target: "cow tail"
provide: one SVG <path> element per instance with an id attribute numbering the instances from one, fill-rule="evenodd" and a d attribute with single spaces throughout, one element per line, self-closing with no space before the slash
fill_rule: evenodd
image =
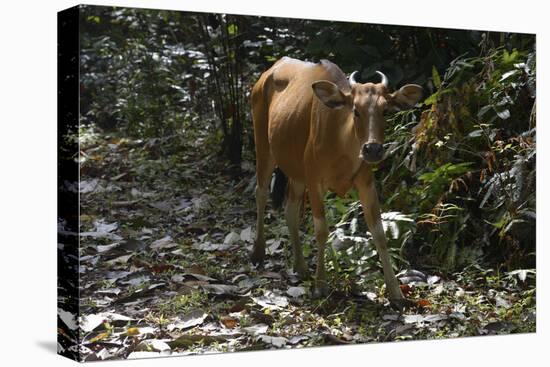
<path id="1" fill-rule="evenodd" d="M 280 209 L 283 205 L 286 196 L 288 181 L 287 177 L 280 168 L 276 168 L 274 172 L 275 176 L 271 191 L 271 196 L 272 202 L 274 209 Z"/>

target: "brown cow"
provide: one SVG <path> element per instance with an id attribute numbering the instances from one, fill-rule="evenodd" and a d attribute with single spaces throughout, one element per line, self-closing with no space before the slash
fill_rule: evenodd
<path id="1" fill-rule="evenodd" d="M 390 300 L 399 304 L 403 297 L 389 258 L 371 166 L 382 159 L 385 121 L 383 112 L 389 108 L 411 107 L 421 99 L 422 89 L 417 85 L 406 85 L 394 93 L 389 94 L 387 78 L 381 72 L 382 80 L 379 84 L 355 82 L 356 71 L 348 79 L 338 66 L 326 60 L 314 63 L 283 57 L 261 76 L 253 88 L 251 95 L 256 153 L 256 172 L 257 234 L 251 258 L 254 264 L 262 262 L 265 255 L 264 214 L 271 177 L 275 167 L 279 167 L 288 178 L 288 187 L 286 195 L 285 214 L 294 256 L 294 269 L 303 279 L 308 276 L 299 238 L 299 212 L 304 192 L 307 188 L 313 216 L 315 235 L 318 246 L 317 266 L 314 286 L 316 295 L 324 295 L 328 292 L 324 260 L 324 252 L 328 234 L 323 201 L 325 192 L 330 189 L 342 197 L 353 185 L 357 188 L 366 221 L 372 234 L 383 267 L 384 277 Z"/>

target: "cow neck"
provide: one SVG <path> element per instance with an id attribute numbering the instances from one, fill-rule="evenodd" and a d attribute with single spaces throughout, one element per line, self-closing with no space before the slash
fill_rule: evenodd
<path id="1" fill-rule="evenodd" d="M 355 135 L 354 128 L 354 122 L 352 118 L 351 118 L 346 121 L 346 125 L 347 133 L 352 136 L 353 136 L 356 141 Z M 364 162 L 365 163 L 363 159 L 359 158 L 357 158 L 360 162 L 356 169 L 353 172 L 350 178 L 350 182 L 353 184 L 353 182 L 356 177 L 363 166 Z M 357 143 L 359 147 L 358 150 L 360 150 L 360 145 L 361 144 Z M 358 152 L 355 156 L 359 155 Z"/>
<path id="2" fill-rule="evenodd" d="M 361 158 L 361 161 L 359 165 L 355 171 L 352 175 L 350 179 L 351 183 L 355 182 L 354 181 L 354 180 L 363 166 L 364 162 Z"/>

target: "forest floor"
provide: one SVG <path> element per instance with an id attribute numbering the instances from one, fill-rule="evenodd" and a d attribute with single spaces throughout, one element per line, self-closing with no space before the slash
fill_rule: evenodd
<path id="1" fill-rule="evenodd" d="M 80 197 L 81 203 L 80 293 L 81 301 L 80 314 L 81 351 L 86 361 L 95 360 L 318 346 L 533 332 L 536 328 L 535 273 L 527 271 L 503 273 L 475 266 L 454 275 L 403 268 L 399 275 L 403 292 L 414 305 L 402 311 L 393 309 L 387 300 L 380 269 L 375 268 L 347 277 L 329 270 L 333 291 L 327 298 L 315 299 L 311 297 L 311 282 L 300 282 L 289 269 L 291 263 L 287 233 L 282 212 L 269 210 L 266 218 L 267 260 L 261 270 L 252 266 L 248 258 L 254 236 L 255 211 L 254 190 L 254 165 L 248 161 L 243 164 L 243 175 L 237 179 L 228 174 L 206 137 L 196 132 L 184 140 L 179 137 L 141 141 L 86 130 L 82 132 Z M 304 242 L 312 241 L 310 221 L 306 212 L 302 225 Z M 307 258 L 310 270 L 314 269 L 315 250 L 313 245 Z"/>

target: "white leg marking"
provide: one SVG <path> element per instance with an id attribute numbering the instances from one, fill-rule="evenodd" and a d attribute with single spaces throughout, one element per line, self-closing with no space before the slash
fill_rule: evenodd
<path id="1" fill-rule="evenodd" d="M 325 218 L 319 218 L 313 217 L 315 234 L 316 238 L 323 237 L 325 237 L 325 241 L 328 235 L 328 231 L 326 222 Z M 323 245 L 325 244 L 320 244 Z"/>
<path id="2" fill-rule="evenodd" d="M 375 241 L 380 240 L 385 240 L 385 234 L 384 230 L 383 225 L 380 218 L 377 218 L 374 228 L 372 230 L 372 234 Z"/>

